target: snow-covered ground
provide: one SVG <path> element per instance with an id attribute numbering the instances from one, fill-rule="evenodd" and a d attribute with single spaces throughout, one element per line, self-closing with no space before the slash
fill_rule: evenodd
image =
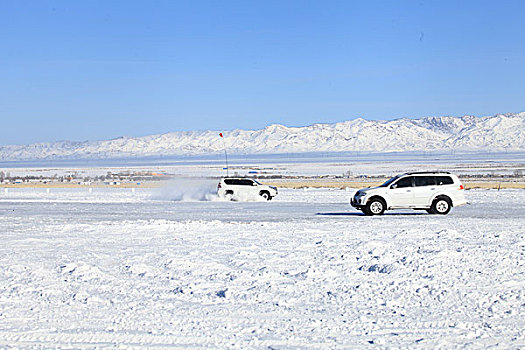
<path id="1" fill-rule="evenodd" d="M 230 174 L 237 176 L 317 177 L 324 176 L 390 176 L 409 171 L 449 171 L 461 176 L 470 176 L 474 175 L 489 176 L 510 175 L 525 172 L 525 151 L 508 153 L 503 152 L 487 153 L 428 153 L 428 154 L 404 152 L 392 154 L 375 154 L 341 153 L 286 156 L 281 155 L 229 157 Z M 22 162 L 6 164 L 0 163 L 0 171 L 11 177 L 23 177 L 28 176 L 49 178 L 74 175 L 80 182 L 85 177 L 101 176 L 109 173 L 118 174 L 162 173 L 175 178 L 191 178 L 218 177 L 226 175 L 224 160 L 224 152 L 218 158 L 189 161 L 180 161 L 167 159 L 162 162 L 145 162 L 137 165 L 130 161 L 124 161 L 118 166 L 111 162 L 104 166 L 100 164 L 96 166 L 85 163 L 63 162 L 59 164 Z"/>
<path id="2" fill-rule="evenodd" d="M 484 348 L 525 348 L 525 190 L 473 190 L 466 193 L 471 205 L 455 208 L 448 216 L 437 216 L 415 211 L 393 211 L 381 217 L 364 217 L 348 205 L 352 190 L 282 190 L 272 202 L 174 201 L 171 190 L 92 189 L 66 189 L 11 189 L 0 193 L 0 347 L 85 348 L 141 347 L 244 348 L 288 349 L 293 348 Z"/>

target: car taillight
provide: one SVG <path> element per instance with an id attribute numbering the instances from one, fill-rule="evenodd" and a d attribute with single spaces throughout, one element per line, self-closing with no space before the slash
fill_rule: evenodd
<path id="1" fill-rule="evenodd" d="M 218 184 L 218 189 L 222 188 L 221 187 L 221 183 Z"/>
<path id="2" fill-rule="evenodd" d="M 464 190 L 464 186 L 461 184 L 460 183 L 459 190 Z"/>

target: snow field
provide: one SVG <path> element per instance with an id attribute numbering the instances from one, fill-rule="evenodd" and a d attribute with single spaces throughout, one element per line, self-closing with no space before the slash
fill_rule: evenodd
<path id="1" fill-rule="evenodd" d="M 0 346 L 80 348 L 108 347 L 273 348 L 429 348 L 519 348 L 525 345 L 525 190 L 472 190 L 465 193 L 472 205 L 456 208 L 447 216 L 437 216 L 415 211 L 394 211 L 380 217 L 365 217 L 347 205 L 353 190 L 284 190 L 271 202 L 178 201 L 159 199 L 159 194 L 144 190 L 114 189 L 75 190 L 16 189 L 0 194 L 0 231 L 3 243 L 0 247 Z"/>

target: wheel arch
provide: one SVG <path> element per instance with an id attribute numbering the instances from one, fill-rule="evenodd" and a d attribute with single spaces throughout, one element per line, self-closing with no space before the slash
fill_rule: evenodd
<path id="1" fill-rule="evenodd" d="M 434 195 L 430 202 L 430 206 L 435 201 L 439 199 L 448 199 L 449 203 L 450 201 L 450 206 L 453 207 L 454 205 L 453 200 L 449 195 L 442 193 Z"/>
<path id="2" fill-rule="evenodd" d="M 271 192 L 265 189 L 259 191 L 259 196 L 263 197 L 266 193 L 267 197 L 267 200 L 271 200 L 272 196 L 271 197 Z"/>
<path id="3" fill-rule="evenodd" d="M 366 203 L 369 203 L 371 200 L 376 199 L 380 200 L 381 201 L 385 204 L 385 209 L 387 209 L 389 204 L 385 198 L 383 196 L 379 195 L 376 194 L 376 195 L 369 196 L 371 197 L 367 199 Z"/>

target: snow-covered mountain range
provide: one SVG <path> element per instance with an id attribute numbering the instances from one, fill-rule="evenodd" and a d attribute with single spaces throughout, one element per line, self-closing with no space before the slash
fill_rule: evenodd
<path id="1" fill-rule="evenodd" d="M 501 114 L 485 117 L 466 116 L 462 117 L 432 117 L 416 119 L 405 118 L 387 121 L 373 121 L 358 119 L 332 124 L 316 124 L 304 127 L 288 127 L 281 125 L 272 125 L 260 130 L 235 130 L 224 133 L 224 141 L 230 154 L 288 153 L 361 151 L 366 152 L 437 151 L 455 150 L 462 151 L 525 151 L 525 112 L 515 114 Z M 85 141 L 81 142 L 67 141 L 26 145 L 16 145 L 0 146 L 0 160 L 7 161 L 66 159 L 99 159 L 160 156 L 185 156 L 212 154 L 224 151 L 224 144 L 217 131 L 192 131 L 190 132 L 173 132 L 142 137 L 124 137 L 103 141 Z"/>

